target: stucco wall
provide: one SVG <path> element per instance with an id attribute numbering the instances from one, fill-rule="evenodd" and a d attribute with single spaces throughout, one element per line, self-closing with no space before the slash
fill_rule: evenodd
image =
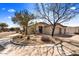
<path id="1" fill-rule="evenodd" d="M 57 25 L 55 30 L 54 34 L 59 34 L 60 30 L 58 29 L 61 28 L 61 34 L 64 34 L 65 31 L 65 34 L 74 34 L 75 32 L 79 32 L 79 27 L 64 27 L 59 25 Z M 43 34 L 50 34 L 51 36 L 52 32 L 52 26 L 45 24 L 41 23 L 37 23 L 39 24 L 36 24 L 35 31 L 34 29 L 35 33 L 39 33 L 39 26 L 40 26 L 44 27 L 42 29 Z M 28 29 L 28 34 L 33 34 L 34 33 L 32 28 L 30 26 Z M 66 32 L 64 29 L 66 28 Z"/>
<path id="2" fill-rule="evenodd" d="M 28 27 L 28 31 L 27 29 L 28 34 L 32 34 L 32 30 L 31 27 Z"/>
<path id="3" fill-rule="evenodd" d="M 46 34 L 51 34 L 52 33 L 52 29 L 49 25 L 49 27 L 45 27 L 45 31 L 44 29 L 45 33 Z"/>
<path id="4" fill-rule="evenodd" d="M 45 28 L 45 33 L 48 34 L 52 34 L 52 27 L 50 26 Z M 59 28 L 61 28 L 61 35 L 63 33 L 62 29 L 63 31 L 63 28 L 57 26 L 55 29 L 54 35 L 55 34 L 59 34 Z"/>
<path id="5" fill-rule="evenodd" d="M 74 34 L 74 33 L 79 31 L 79 28 L 77 27 L 66 27 L 66 34 Z"/>
<path id="6" fill-rule="evenodd" d="M 56 27 L 54 35 L 55 34 L 59 34 L 59 28 L 61 28 L 61 34 L 73 34 L 76 32 L 78 33 L 79 31 L 79 27 L 66 27 L 66 32 L 64 27 Z M 47 27 L 46 29 L 45 27 L 45 33 L 48 34 L 52 34 L 52 28 L 51 27 Z M 64 33 L 64 32 L 65 32 L 66 33 Z"/>
<path id="7" fill-rule="evenodd" d="M 45 24 L 37 24 L 36 27 L 36 33 L 39 33 L 39 26 L 40 26 L 44 27 L 42 28 L 42 32 L 45 33 Z"/>

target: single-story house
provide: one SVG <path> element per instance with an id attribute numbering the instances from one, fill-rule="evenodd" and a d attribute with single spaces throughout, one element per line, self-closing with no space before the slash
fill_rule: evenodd
<path id="1" fill-rule="evenodd" d="M 70 34 L 79 33 L 79 27 L 71 27 L 67 26 L 66 28 L 65 26 L 66 34 Z"/>
<path id="2" fill-rule="evenodd" d="M 28 34 L 35 34 L 33 33 L 37 34 L 41 33 L 42 34 L 47 34 L 51 35 L 52 33 L 52 25 L 42 22 L 39 22 L 34 25 L 29 26 L 28 29 Z M 56 26 L 56 28 L 54 34 L 60 34 L 58 35 L 63 34 L 74 34 L 75 32 L 79 32 L 79 27 L 70 27 L 62 25 L 58 23 Z M 33 28 L 33 26 L 34 26 L 34 27 Z"/>

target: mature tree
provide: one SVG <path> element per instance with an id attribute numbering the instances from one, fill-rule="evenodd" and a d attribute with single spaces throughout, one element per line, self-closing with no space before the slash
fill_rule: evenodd
<path id="1" fill-rule="evenodd" d="M 0 23 L 0 27 L 3 32 L 4 30 L 4 28 L 9 26 L 5 23 Z"/>
<path id="2" fill-rule="evenodd" d="M 13 27 L 9 28 L 9 31 L 15 31 L 15 29 L 16 28 Z"/>
<path id="3" fill-rule="evenodd" d="M 23 27 L 24 34 L 28 34 L 27 33 L 28 22 L 34 18 L 34 15 L 29 12 L 27 11 L 29 10 L 21 10 L 23 11 L 15 12 L 15 16 L 11 18 L 13 19 L 12 20 L 13 22 L 18 24 L 22 27 Z"/>
<path id="4" fill-rule="evenodd" d="M 76 4 L 62 3 L 45 3 L 47 4 L 43 3 L 45 4 L 42 3 L 40 4 L 36 4 L 36 11 L 38 12 L 38 16 L 43 19 L 43 18 L 51 23 L 52 27 L 52 35 L 53 37 L 54 33 L 57 23 L 61 23 L 59 24 L 66 22 L 70 20 L 78 14 L 77 10 L 78 12 L 78 10 L 72 7 L 75 7 Z"/>
<path id="5" fill-rule="evenodd" d="M 20 28 L 19 27 L 15 27 L 15 30 L 17 33 L 20 32 Z"/>
<path id="6" fill-rule="evenodd" d="M 29 23 L 31 27 L 31 31 L 34 35 L 36 30 L 36 25 L 37 21 L 34 22 L 32 21 Z"/>
<path id="7" fill-rule="evenodd" d="M 20 30 L 20 28 L 18 27 L 13 27 L 9 28 L 9 31 L 14 31 L 19 32 Z"/>

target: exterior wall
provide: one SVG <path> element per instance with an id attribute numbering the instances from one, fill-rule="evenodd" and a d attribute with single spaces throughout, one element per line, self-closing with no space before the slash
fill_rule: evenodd
<path id="1" fill-rule="evenodd" d="M 61 33 L 62 31 L 62 34 L 65 34 L 65 28 L 63 26 Z"/>
<path id="2" fill-rule="evenodd" d="M 52 28 L 50 27 L 45 27 L 45 34 L 52 34 Z"/>
<path id="3" fill-rule="evenodd" d="M 75 32 L 79 33 L 79 27 L 66 27 L 66 31 L 64 27 L 61 27 L 61 35 L 62 34 L 74 34 Z M 45 27 L 45 33 L 48 34 L 52 34 L 52 28 L 51 27 L 47 27 L 46 29 Z M 54 34 L 60 34 L 59 31 L 60 33 L 59 29 L 60 27 L 56 27 Z"/>
<path id="4" fill-rule="evenodd" d="M 74 34 L 75 32 L 79 32 L 79 28 L 77 27 L 67 27 L 66 30 L 66 34 Z"/>
<path id="5" fill-rule="evenodd" d="M 36 30 L 35 31 L 35 27 L 30 26 L 30 28 L 29 26 L 27 30 L 28 34 L 35 34 Z"/>
<path id="6" fill-rule="evenodd" d="M 79 33 L 79 27 L 74 28 L 77 30 L 74 31 Z"/>
<path id="7" fill-rule="evenodd" d="M 39 26 L 40 26 L 44 27 L 42 28 L 42 32 L 45 33 L 45 24 L 41 24 L 43 23 L 39 24 L 40 23 L 37 24 L 36 25 L 34 30 L 31 25 L 29 28 L 28 26 L 28 34 L 34 34 L 34 32 L 37 33 L 39 33 Z"/>
<path id="8" fill-rule="evenodd" d="M 55 31 L 54 35 L 55 34 L 63 34 L 63 29 L 65 29 L 61 26 L 57 25 Z"/>
<path id="9" fill-rule="evenodd" d="M 45 33 L 45 24 L 37 24 L 36 27 L 36 33 L 39 33 L 39 26 L 40 26 L 44 27 L 42 29 L 43 33 Z"/>
<path id="10" fill-rule="evenodd" d="M 59 34 L 59 28 L 56 27 L 54 34 Z"/>
<path id="11" fill-rule="evenodd" d="M 27 29 L 28 34 L 32 34 L 33 33 L 31 27 L 28 27 L 28 31 Z"/>
<path id="12" fill-rule="evenodd" d="M 45 33 L 48 34 L 52 34 L 52 27 L 50 26 L 45 28 Z M 59 28 L 60 29 L 61 28 L 61 35 L 63 33 L 62 29 L 64 29 L 62 27 L 58 27 L 58 25 L 55 29 L 54 35 L 55 34 L 60 34 Z"/>
<path id="13" fill-rule="evenodd" d="M 49 34 L 50 35 L 52 34 L 52 26 L 51 25 L 50 26 L 46 24 L 43 24 L 43 23 L 38 23 L 38 24 L 37 23 L 35 29 L 32 28 L 32 26 L 28 27 L 28 34 L 34 34 L 34 32 L 36 33 L 39 33 L 39 26 L 41 26 L 44 27 L 42 29 L 43 34 Z M 54 34 L 60 34 L 60 28 L 61 28 L 61 34 L 74 34 L 75 32 L 79 32 L 79 27 L 65 27 L 58 25 L 56 27 Z M 66 29 L 66 30 L 65 29 Z M 34 31 L 33 31 L 34 30 Z"/>

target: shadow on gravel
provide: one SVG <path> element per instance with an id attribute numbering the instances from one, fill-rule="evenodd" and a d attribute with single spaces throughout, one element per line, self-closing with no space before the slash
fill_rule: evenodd
<path id="1" fill-rule="evenodd" d="M 0 51 L 4 50 L 5 48 L 4 47 L 0 45 Z"/>
<path id="2" fill-rule="evenodd" d="M 71 56 L 79 56 L 79 54 L 70 54 L 72 55 L 68 55 Z"/>
<path id="3" fill-rule="evenodd" d="M 66 35 L 62 34 L 64 35 L 55 35 L 59 37 L 64 37 L 68 38 L 73 36 L 75 35 L 68 35 L 64 34 Z"/>

